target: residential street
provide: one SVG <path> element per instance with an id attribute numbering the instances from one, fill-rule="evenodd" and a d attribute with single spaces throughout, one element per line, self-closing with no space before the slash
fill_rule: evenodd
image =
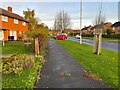
<path id="1" fill-rule="evenodd" d="M 42 71 L 42 75 L 40 81 L 38 83 L 37 88 L 108 88 L 108 86 L 104 84 L 103 83 L 103 82 L 91 79 L 84 76 L 83 75 L 83 71 L 84 69 L 82 65 L 81 65 L 70 55 L 58 44 L 53 40 L 51 40 L 53 39 L 49 40 L 47 46 L 48 44 L 48 52 L 46 56 L 46 62 L 44 67 Z M 62 76 L 62 73 L 67 73 L 71 75 L 69 76 Z"/>
<path id="2" fill-rule="evenodd" d="M 110 50 L 114 50 L 120 52 L 120 49 L 117 48 L 120 46 L 120 44 L 114 43 L 107 41 L 102 41 L 102 48 L 109 49 Z M 93 45 L 93 40 L 83 39 L 83 43 L 91 45 Z M 78 42 L 81 40 L 73 37 L 68 37 L 68 40 L 72 40 Z"/>

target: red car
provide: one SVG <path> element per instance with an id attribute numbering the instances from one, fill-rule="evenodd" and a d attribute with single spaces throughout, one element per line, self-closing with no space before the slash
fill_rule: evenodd
<path id="1" fill-rule="evenodd" d="M 55 39 L 62 40 L 67 39 L 67 36 L 65 35 L 58 35 L 54 37 Z"/>

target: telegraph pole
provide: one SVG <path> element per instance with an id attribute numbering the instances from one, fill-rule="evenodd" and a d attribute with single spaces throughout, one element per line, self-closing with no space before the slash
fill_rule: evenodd
<path id="1" fill-rule="evenodd" d="M 82 31 L 81 33 L 82 25 L 82 0 L 81 0 L 80 5 L 80 44 L 82 44 Z"/>

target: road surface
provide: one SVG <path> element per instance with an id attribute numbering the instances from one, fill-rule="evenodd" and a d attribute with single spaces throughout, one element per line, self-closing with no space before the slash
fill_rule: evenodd
<path id="1" fill-rule="evenodd" d="M 103 39 L 101 47 L 109 50 L 114 50 L 120 52 L 120 49 L 117 47 L 120 47 L 120 44 L 116 43 L 108 42 L 110 41 L 104 41 Z M 83 43 L 91 45 L 93 45 L 93 40 L 83 39 Z M 68 40 L 72 40 L 78 42 L 81 40 L 73 37 L 68 37 Z"/>

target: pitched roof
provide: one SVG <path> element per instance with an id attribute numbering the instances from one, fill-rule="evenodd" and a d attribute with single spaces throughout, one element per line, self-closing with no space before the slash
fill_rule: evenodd
<path id="1" fill-rule="evenodd" d="M 112 25 L 112 23 L 111 22 L 107 22 L 103 24 L 107 27 L 111 27 Z"/>
<path id="2" fill-rule="evenodd" d="M 0 8 L 0 15 L 3 15 L 13 18 L 23 21 L 28 22 L 26 19 L 21 16 L 19 16 L 19 15 L 8 11 L 4 9 Z"/>
<path id="3" fill-rule="evenodd" d="M 116 27 L 120 26 L 120 21 L 115 23 L 111 26 L 113 27 Z"/>
<path id="4" fill-rule="evenodd" d="M 105 22 L 107 23 L 98 24 L 93 27 L 93 29 L 96 28 L 100 28 L 104 26 L 107 27 L 111 27 L 112 25 L 112 23 L 110 22 Z"/>
<path id="5" fill-rule="evenodd" d="M 80 30 L 87 30 L 88 28 L 92 28 L 91 24 L 90 26 L 85 27 Z"/>

